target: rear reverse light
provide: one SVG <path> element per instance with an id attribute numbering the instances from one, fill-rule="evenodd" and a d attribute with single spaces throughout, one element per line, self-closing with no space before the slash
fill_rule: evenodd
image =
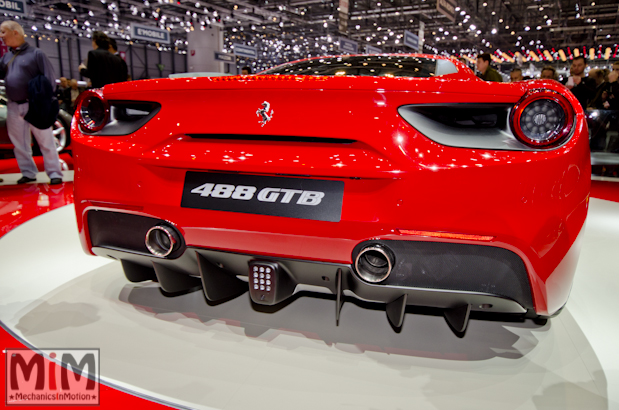
<path id="1" fill-rule="evenodd" d="M 494 236 L 477 235 L 441 232 L 427 231 L 411 230 L 399 229 L 398 232 L 403 235 L 421 236 L 448 239 L 472 240 L 475 241 L 492 241 L 494 238 Z"/>
<path id="2" fill-rule="evenodd" d="M 79 125 L 84 131 L 91 132 L 96 132 L 101 130 L 108 122 L 110 114 L 110 107 L 101 90 L 96 89 L 85 91 L 80 95 L 75 114 Z"/>
<path id="3" fill-rule="evenodd" d="M 572 106 L 567 99 L 557 92 L 543 89 L 529 91 L 515 106 L 511 116 L 511 124 L 512 130 L 518 139 L 525 144 L 532 147 L 548 148 L 559 145 L 569 137 L 575 122 L 574 118 L 575 114 Z"/>

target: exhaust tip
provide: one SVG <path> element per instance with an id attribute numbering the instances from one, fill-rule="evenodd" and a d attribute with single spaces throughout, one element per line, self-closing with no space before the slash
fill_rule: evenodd
<path id="1" fill-rule="evenodd" d="M 161 257 L 166 257 L 176 249 L 177 249 L 180 242 L 178 235 L 172 228 L 162 225 L 158 225 L 149 229 L 146 235 L 145 240 L 146 247 L 154 256 Z"/>
<path id="2" fill-rule="evenodd" d="M 363 280 L 372 283 L 378 283 L 386 279 L 390 274 L 393 268 L 394 262 L 394 257 L 392 252 L 386 246 L 375 244 L 363 248 L 359 253 L 355 261 L 355 267 L 358 274 Z"/>

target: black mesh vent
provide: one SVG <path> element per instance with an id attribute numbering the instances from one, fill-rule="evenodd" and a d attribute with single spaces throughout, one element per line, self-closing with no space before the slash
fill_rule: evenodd
<path id="1" fill-rule="evenodd" d="M 494 128 L 505 129 L 507 126 L 508 109 L 513 105 L 509 104 L 453 104 L 451 105 L 418 105 L 410 106 L 410 109 L 426 117 L 431 120 L 447 126 L 458 128 L 471 128 L 475 129 L 486 128 Z"/>
<path id="2" fill-rule="evenodd" d="M 353 252 L 353 262 L 361 249 L 368 245 L 378 243 L 390 248 L 395 255 L 395 266 L 389 277 L 381 285 L 479 292 L 511 298 L 526 308 L 533 308 L 531 292 L 528 277 L 524 263 L 518 255 L 506 249 L 491 246 L 430 242 L 402 241 L 368 241 L 356 246 Z"/>

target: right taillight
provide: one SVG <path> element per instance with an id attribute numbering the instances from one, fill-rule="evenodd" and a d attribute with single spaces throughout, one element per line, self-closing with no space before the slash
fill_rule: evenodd
<path id="1" fill-rule="evenodd" d="M 80 95 L 75 114 L 78 123 L 83 130 L 87 132 L 96 132 L 101 130 L 108 122 L 110 115 L 110 107 L 101 90 L 97 89 L 85 91 Z"/>
<path id="2" fill-rule="evenodd" d="M 559 145 L 570 136 L 575 120 L 575 115 L 573 107 L 565 97 L 555 91 L 540 89 L 530 91 L 515 105 L 511 115 L 511 128 L 518 139 L 525 144 L 532 147 L 548 148 Z"/>

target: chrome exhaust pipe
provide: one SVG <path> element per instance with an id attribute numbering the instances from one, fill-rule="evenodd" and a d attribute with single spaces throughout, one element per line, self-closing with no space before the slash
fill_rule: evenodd
<path id="1" fill-rule="evenodd" d="M 378 283 L 384 281 L 390 274 L 393 268 L 395 262 L 395 258 L 391 250 L 385 246 L 378 244 L 372 244 L 362 249 L 359 253 L 355 261 L 355 269 L 359 276 L 364 280 L 371 283 Z"/>
<path id="2" fill-rule="evenodd" d="M 161 225 L 157 225 L 148 230 L 145 239 L 146 246 L 153 255 L 159 257 L 165 257 L 177 249 L 180 243 L 180 240 L 175 230 L 167 226 Z"/>

